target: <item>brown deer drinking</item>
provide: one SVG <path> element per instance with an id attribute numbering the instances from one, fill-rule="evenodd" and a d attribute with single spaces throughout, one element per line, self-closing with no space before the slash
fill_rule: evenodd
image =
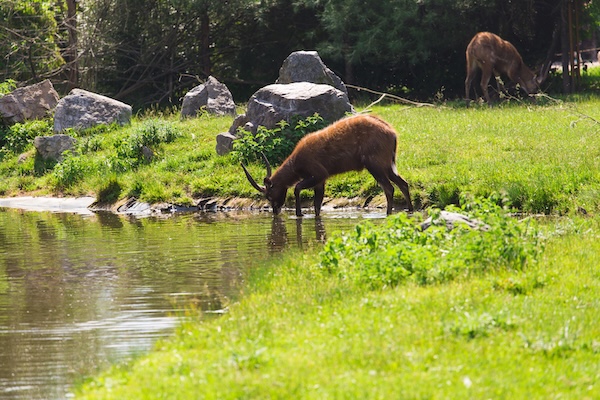
<path id="1" fill-rule="evenodd" d="M 386 122 L 374 116 L 368 115 L 359 115 L 343 119 L 319 131 L 307 135 L 300 140 L 291 154 L 272 175 L 267 158 L 263 155 L 267 168 L 267 176 L 264 180 L 264 186 L 259 186 L 242 163 L 242 168 L 253 187 L 264 194 L 272 207 L 275 214 L 279 213 L 284 204 L 288 188 L 295 184 L 296 215 L 301 216 L 300 192 L 307 188 L 314 188 L 314 202 L 315 214 L 319 217 L 324 194 L 325 182 L 330 176 L 354 170 L 367 169 L 383 189 L 387 200 L 387 215 L 392 212 L 394 188 L 390 180 L 399 187 L 406 201 L 408 210 L 413 210 L 407 182 L 398 175 L 395 163 L 397 139 L 395 130 Z"/>
<path id="2" fill-rule="evenodd" d="M 529 95 L 537 92 L 544 79 L 535 75 L 523 62 L 521 55 L 511 43 L 490 32 L 480 32 L 475 35 L 467 46 L 466 53 L 467 76 L 465 82 L 466 102 L 469 103 L 470 97 L 471 86 L 476 76 L 477 70 L 481 69 L 481 80 L 480 84 L 485 98 L 488 104 L 490 104 L 490 97 L 488 91 L 488 85 L 492 75 L 497 76 L 503 75 L 508 77 L 511 81 L 517 84 Z"/>

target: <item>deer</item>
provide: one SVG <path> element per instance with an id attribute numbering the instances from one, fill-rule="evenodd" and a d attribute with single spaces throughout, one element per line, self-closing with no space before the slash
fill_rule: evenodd
<path id="1" fill-rule="evenodd" d="M 273 174 L 267 157 L 262 153 L 267 171 L 263 187 L 257 183 L 243 163 L 241 165 L 248 180 L 253 187 L 264 195 L 269 202 L 276 216 L 284 205 L 288 189 L 294 185 L 296 216 L 302 217 L 300 194 L 303 189 L 314 188 L 314 203 L 315 217 L 320 215 L 324 194 L 326 180 L 331 176 L 351 171 L 359 171 L 365 169 L 374 177 L 385 193 L 387 204 L 387 215 L 392 214 L 394 187 L 391 182 L 397 185 L 405 198 L 409 212 L 414 211 L 410 196 L 408 183 L 398 175 L 395 162 L 396 158 L 397 134 L 393 127 L 379 117 L 364 114 L 344 118 L 320 130 L 304 136 L 297 144 L 292 152 Z"/>
<path id="2" fill-rule="evenodd" d="M 507 76 L 513 82 L 520 85 L 521 89 L 528 95 L 536 93 L 545 79 L 544 74 L 540 76 L 536 76 L 524 63 L 521 56 L 515 47 L 509 42 L 490 32 L 479 32 L 472 39 L 468 45 L 466 51 L 466 66 L 467 74 L 465 82 L 466 101 L 468 106 L 470 99 L 471 86 L 476 76 L 477 70 L 481 69 L 481 80 L 480 84 L 485 98 L 488 104 L 491 105 L 490 97 L 488 91 L 488 84 L 493 74 L 496 78 L 501 75 Z"/>

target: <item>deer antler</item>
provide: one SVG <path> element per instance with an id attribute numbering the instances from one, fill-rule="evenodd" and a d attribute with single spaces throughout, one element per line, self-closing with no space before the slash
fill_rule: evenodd
<path id="1" fill-rule="evenodd" d="M 271 166 L 266 156 L 262 151 L 261 154 L 263 158 L 266 165 L 267 173 L 266 177 L 269 178 L 271 177 L 271 172 L 272 174 L 271 167 Z"/>
<path id="2" fill-rule="evenodd" d="M 242 162 L 241 165 L 245 173 L 248 180 L 255 189 L 262 193 L 266 193 L 266 188 L 259 185 L 256 182 L 249 172 L 246 167 Z"/>
<path id="3" fill-rule="evenodd" d="M 258 185 L 254 178 L 251 175 L 244 164 L 242 162 L 241 165 L 245 173 L 248 180 L 255 189 L 262 193 L 266 193 L 266 188 L 263 186 Z M 266 165 L 267 173 L 266 177 L 270 179 L 272 172 L 271 166 L 266 156 L 262 151 L 261 154 L 263 158 Z"/>

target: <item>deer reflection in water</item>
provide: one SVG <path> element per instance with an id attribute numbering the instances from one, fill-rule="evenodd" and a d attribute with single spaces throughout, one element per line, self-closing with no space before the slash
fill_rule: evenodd
<path id="1" fill-rule="evenodd" d="M 286 220 L 279 215 L 274 215 L 271 224 L 271 231 L 268 237 L 269 249 L 272 254 L 280 252 L 290 246 L 289 237 L 286 225 Z M 303 224 L 309 224 L 310 219 L 296 218 L 296 244 L 299 249 L 303 248 L 305 242 L 310 242 L 311 239 L 303 237 Z M 315 241 L 319 243 L 324 243 L 326 240 L 326 233 L 325 226 L 321 217 L 316 217 L 313 219 L 314 223 Z"/>

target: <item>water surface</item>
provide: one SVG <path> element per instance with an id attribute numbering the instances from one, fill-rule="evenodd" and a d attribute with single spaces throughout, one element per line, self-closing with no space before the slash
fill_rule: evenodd
<path id="1" fill-rule="evenodd" d="M 171 334 L 185 308 L 192 304 L 207 312 L 219 312 L 235 301 L 248 270 L 258 266 L 272 256 L 293 247 L 316 247 L 335 230 L 351 229 L 360 219 L 385 217 L 382 212 L 324 212 L 322 218 L 297 218 L 285 214 L 277 218 L 269 213 L 232 212 L 222 213 L 199 213 L 145 218 L 107 213 L 88 214 L 32 212 L 0 208 L 0 399 L 63 399 L 69 397 L 69 388 L 77 379 L 149 350 L 156 339 Z"/>

